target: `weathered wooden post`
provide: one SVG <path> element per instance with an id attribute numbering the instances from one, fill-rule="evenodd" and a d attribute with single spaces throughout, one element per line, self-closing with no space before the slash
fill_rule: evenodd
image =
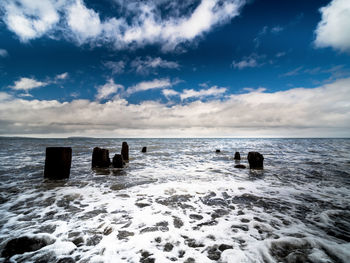
<path id="1" fill-rule="evenodd" d="M 98 147 L 96 147 L 93 149 L 92 158 L 92 168 L 108 168 L 110 165 L 111 164 L 109 156 L 109 150 L 105 149 L 102 149 Z"/>
<path id="2" fill-rule="evenodd" d="M 123 168 L 124 164 L 123 158 L 121 154 L 115 154 L 113 158 L 113 159 L 112 163 L 114 168 Z"/>
<path id="3" fill-rule="evenodd" d="M 263 162 L 264 158 L 263 155 L 258 152 L 249 152 L 247 157 L 250 167 L 250 169 L 263 169 Z"/>
<path id="4" fill-rule="evenodd" d="M 147 151 L 147 147 L 143 147 L 141 151 L 142 153 L 146 153 Z"/>
<path id="5" fill-rule="evenodd" d="M 220 149 L 216 149 L 216 153 L 220 153 L 222 151 Z"/>
<path id="6" fill-rule="evenodd" d="M 46 178 L 59 180 L 60 179 L 64 179 L 69 178 L 71 165 L 72 153 L 72 148 L 70 147 L 47 147 L 46 150 L 45 164 L 44 173 L 44 177 Z"/>
<path id="7" fill-rule="evenodd" d="M 127 162 L 129 161 L 129 148 L 127 142 L 123 142 L 122 144 L 122 148 L 121 153 L 123 160 Z"/>
<path id="8" fill-rule="evenodd" d="M 239 152 L 235 152 L 234 159 L 235 160 L 241 160 L 240 153 Z"/>

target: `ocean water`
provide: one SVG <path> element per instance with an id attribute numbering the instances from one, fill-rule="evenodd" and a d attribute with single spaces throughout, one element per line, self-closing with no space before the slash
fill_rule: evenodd
<path id="1" fill-rule="evenodd" d="M 129 145 L 130 162 L 125 169 L 91 169 L 92 149 L 97 146 L 110 149 L 110 158 L 121 150 L 122 139 L 34 139 L 0 138 L 0 254 L 9 241 L 22 236 L 35 237 L 48 241 L 47 245 L 38 250 L 8 257 L 0 257 L 0 262 L 197 262 L 350 262 L 350 139 L 126 139 Z M 57 181 L 43 180 L 45 149 L 49 146 L 71 146 L 73 150 L 71 174 L 69 180 Z M 246 156 L 249 151 L 258 151 L 265 157 L 263 170 L 235 169 L 234 152 L 239 151 L 242 157 L 241 164 L 247 164 Z M 148 153 L 141 153 L 142 146 L 147 146 Z M 215 149 L 221 149 L 221 153 L 215 153 Z"/>

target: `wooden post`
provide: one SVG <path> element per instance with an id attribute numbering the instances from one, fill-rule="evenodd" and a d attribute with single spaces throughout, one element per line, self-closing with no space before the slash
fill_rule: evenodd
<path id="1" fill-rule="evenodd" d="M 247 157 L 250 167 L 250 169 L 263 169 L 263 162 L 264 158 L 263 155 L 258 152 L 249 152 Z"/>
<path id="2" fill-rule="evenodd" d="M 96 147 L 93 149 L 92 160 L 92 168 L 108 168 L 110 165 L 111 164 L 109 156 L 109 150 L 105 149 L 102 149 L 98 147 Z"/>
<path id="3" fill-rule="evenodd" d="M 122 145 L 121 155 L 122 155 L 124 161 L 128 162 L 129 160 L 129 148 L 127 142 L 123 142 Z"/>
<path id="4" fill-rule="evenodd" d="M 72 148 L 70 147 L 47 147 L 46 150 L 45 166 L 44 171 L 44 176 L 45 178 L 54 179 L 64 179 L 69 178 L 71 165 L 72 153 Z"/>
<path id="5" fill-rule="evenodd" d="M 143 147 L 141 152 L 144 153 L 148 152 L 147 151 L 147 147 Z"/>
<path id="6" fill-rule="evenodd" d="M 123 168 L 124 164 L 123 158 L 121 154 L 115 154 L 113 158 L 113 162 L 112 163 L 114 168 Z"/>

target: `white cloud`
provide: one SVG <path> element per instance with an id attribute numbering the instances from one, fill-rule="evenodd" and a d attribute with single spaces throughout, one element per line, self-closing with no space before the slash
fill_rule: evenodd
<path id="1" fill-rule="evenodd" d="M 32 78 L 27 78 L 23 77 L 16 81 L 14 82 L 14 86 L 10 86 L 11 89 L 19 91 L 29 91 L 29 90 L 45 86 L 49 83 L 38 81 Z"/>
<path id="2" fill-rule="evenodd" d="M 3 49 L 0 49 L 0 57 L 4 57 L 8 56 L 8 54 L 7 50 Z"/>
<path id="3" fill-rule="evenodd" d="M 71 97 L 76 98 L 80 96 L 80 93 L 78 92 L 72 92 L 70 95 Z"/>
<path id="4" fill-rule="evenodd" d="M 316 35 L 315 46 L 319 48 L 327 47 L 331 47 L 338 50 L 342 51 L 346 51 L 350 52 L 350 0 L 334 0 L 326 6 L 320 9 L 321 15 L 322 13 L 322 18 L 317 27 L 315 31 Z"/>
<path id="5" fill-rule="evenodd" d="M 198 91 L 191 89 L 185 89 L 180 95 L 181 100 L 184 100 L 190 98 L 201 98 L 211 96 L 216 96 L 221 95 L 226 92 L 227 89 L 225 88 L 219 88 L 216 86 L 212 86 L 211 88 L 207 89 L 202 89 Z"/>
<path id="6" fill-rule="evenodd" d="M 18 91 L 24 91 L 25 93 L 20 94 L 17 96 L 26 97 L 32 97 L 32 95 L 28 93 L 30 90 L 43 87 L 48 85 L 51 84 L 57 84 L 61 80 L 67 79 L 68 77 L 68 73 L 66 72 L 64 73 L 56 75 L 54 78 L 46 78 L 46 81 L 39 81 L 34 78 L 21 77 L 19 80 L 15 81 L 13 86 L 9 86 L 10 89 Z"/>
<path id="7" fill-rule="evenodd" d="M 28 41 L 42 36 L 46 34 L 56 37 L 62 35 L 80 45 L 87 43 L 94 45 L 101 43 L 112 43 L 115 48 L 127 48 L 149 44 L 161 44 L 164 50 L 172 50 L 182 43 L 192 41 L 213 29 L 215 26 L 229 22 L 233 18 L 239 15 L 240 8 L 245 4 L 245 0 L 202 0 L 198 3 L 194 1 L 175 3 L 170 0 L 137 2 L 119 1 L 115 2 L 123 12 L 119 16 L 101 19 L 101 15 L 95 10 L 86 6 L 84 0 L 44 0 L 40 1 L 22 0 L 15 1 L 9 0 L 2 0 L 0 4 L 0 8 L 4 9 L 4 20 L 8 28 L 12 31 L 23 41 Z M 166 16 L 162 15 L 160 5 L 167 5 L 170 10 Z"/>
<path id="8" fill-rule="evenodd" d="M 255 47 L 256 49 L 260 47 L 263 37 L 270 33 L 274 34 L 278 34 L 283 31 L 284 31 L 287 26 L 285 26 L 283 27 L 278 25 L 271 28 L 270 28 L 267 26 L 263 26 L 261 30 L 259 31 L 257 35 L 253 40 L 254 44 L 255 42 Z"/>
<path id="9" fill-rule="evenodd" d="M 68 78 L 68 73 L 66 72 L 61 74 L 56 75 L 55 79 L 58 80 L 63 80 Z"/>
<path id="10" fill-rule="evenodd" d="M 79 44 L 86 42 L 90 38 L 94 39 L 100 35 L 103 29 L 98 13 L 97 13 L 92 9 L 87 8 L 84 4 L 82 0 L 76 0 L 74 4 L 68 7 L 67 18 L 67 22 L 71 31 L 72 31 L 75 38 Z"/>
<path id="11" fill-rule="evenodd" d="M 119 74 L 124 72 L 125 67 L 126 63 L 123 61 L 107 61 L 102 64 L 107 68 L 112 70 L 112 74 Z"/>
<path id="12" fill-rule="evenodd" d="M 254 88 L 250 87 L 246 87 L 242 89 L 245 91 L 247 91 L 251 93 L 256 92 L 260 93 L 266 91 L 266 88 L 262 87 Z"/>
<path id="13" fill-rule="evenodd" d="M 123 90 L 124 88 L 122 85 L 114 83 L 114 81 L 113 79 L 109 79 L 107 83 L 101 86 L 97 87 L 97 90 L 98 92 L 96 96 L 96 99 L 101 100 L 110 98 L 112 94 L 113 95 L 116 94 L 119 90 Z"/>
<path id="14" fill-rule="evenodd" d="M 24 93 L 18 94 L 18 97 L 28 97 L 32 98 L 34 96 L 32 95 L 27 92 L 28 93 Z"/>
<path id="15" fill-rule="evenodd" d="M 285 52 L 278 52 L 278 54 L 277 52 L 275 56 L 278 58 L 285 56 L 287 53 Z"/>
<path id="16" fill-rule="evenodd" d="M 169 61 L 163 59 L 159 57 L 151 58 L 153 57 L 148 56 L 143 59 L 139 57 L 135 58 L 131 63 L 130 65 L 137 73 L 142 74 L 146 74 L 150 73 L 150 71 L 155 69 L 158 68 L 166 68 L 175 69 L 179 68 L 179 64 L 177 62 Z"/>
<path id="17" fill-rule="evenodd" d="M 74 100 L 70 102 L 61 102 L 54 100 L 30 100 L 14 98 L 5 95 L 6 100 L 0 103 L 0 134 L 7 135 L 23 134 L 32 135 L 36 134 L 50 136 L 54 134 L 65 136 L 75 134 L 95 136 L 108 136 L 119 137 L 132 136 L 136 137 L 145 136 L 153 137 L 182 136 L 231 136 L 246 137 L 277 136 L 298 137 L 333 136 L 350 137 L 350 95 L 349 90 L 350 78 L 338 80 L 330 84 L 311 89 L 305 88 L 296 88 L 284 91 L 266 93 L 258 91 L 232 95 L 223 100 L 195 101 L 185 104 L 177 104 L 170 106 L 157 102 L 148 101 L 137 104 L 132 104 L 123 99 L 119 98 L 103 103 L 97 101 L 79 100 Z M 20 128 L 15 124 L 21 124 Z M 0 94 L 0 98 L 5 96 Z"/>
<path id="18" fill-rule="evenodd" d="M 242 69 L 247 68 L 253 68 L 258 66 L 257 60 L 254 58 L 246 58 L 248 59 L 244 59 L 241 61 L 235 62 L 234 60 L 232 64 L 234 68 Z"/>
<path id="19" fill-rule="evenodd" d="M 16 1 L 8 0 L 2 0 L 0 3 L 0 8 L 2 7 L 4 11 L 4 15 L 3 19 L 9 29 L 15 33 L 20 39 L 22 41 L 27 41 L 36 38 L 40 37 L 51 30 L 59 21 L 59 15 L 58 10 L 60 7 L 60 1 L 48 0 L 35 1 L 27 0 L 20 0 Z"/>
<path id="20" fill-rule="evenodd" d="M 5 92 L 0 92 L 0 102 L 6 101 L 12 99 L 14 98 L 9 94 Z"/>
<path id="21" fill-rule="evenodd" d="M 253 41 L 255 44 L 255 48 L 258 48 L 259 47 L 261 43 L 261 39 L 262 39 L 264 35 L 266 35 L 268 28 L 267 26 L 264 26 L 258 33 L 256 37 L 255 37 Z"/>
<path id="22" fill-rule="evenodd" d="M 165 78 L 167 79 L 155 79 L 151 81 L 144 81 L 137 84 L 128 88 L 126 92 L 128 94 L 136 93 L 137 92 L 155 89 L 161 89 L 173 86 L 169 79 Z"/>
<path id="23" fill-rule="evenodd" d="M 281 32 L 285 29 L 284 28 L 280 26 L 276 26 L 272 28 L 271 29 L 271 33 L 275 33 L 276 34 Z"/>
<path id="24" fill-rule="evenodd" d="M 259 61 L 262 59 L 266 57 L 263 55 L 258 55 L 254 53 L 250 55 L 245 57 L 240 61 L 233 61 L 232 63 L 232 67 L 237 68 L 240 70 L 246 68 L 253 68 L 258 67 L 263 65 L 264 64 Z"/>
<path id="25" fill-rule="evenodd" d="M 281 75 L 282 76 L 294 76 L 300 74 L 302 69 L 303 69 L 303 66 L 300 66 L 292 70 Z"/>
<path id="26" fill-rule="evenodd" d="M 172 89 L 163 89 L 162 92 L 164 96 L 168 98 L 172 96 L 176 96 L 179 95 L 179 92 L 176 91 Z"/>
<path id="27" fill-rule="evenodd" d="M 228 21 L 239 14 L 239 9 L 244 2 L 245 1 L 227 1 L 223 2 L 216 0 L 202 0 L 201 2 L 189 17 L 184 19 L 175 19 L 168 21 L 162 25 L 160 29 L 162 33 L 163 32 L 160 36 L 166 41 L 166 46 L 171 48 L 179 43 L 187 40 L 191 40 L 205 32 L 209 31 L 214 25 L 227 22 Z"/>

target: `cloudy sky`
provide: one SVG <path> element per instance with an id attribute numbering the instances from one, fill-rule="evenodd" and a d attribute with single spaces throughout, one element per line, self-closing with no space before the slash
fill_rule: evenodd
<path id="1" fill-rule="evenodd" d="M 0 136 L 30 136 L 53 137 L 82 136 L 111 137 L 350 137 L 350 0 L 192 0 L 184 1 L 162 0 L 0 0 Z"/>

